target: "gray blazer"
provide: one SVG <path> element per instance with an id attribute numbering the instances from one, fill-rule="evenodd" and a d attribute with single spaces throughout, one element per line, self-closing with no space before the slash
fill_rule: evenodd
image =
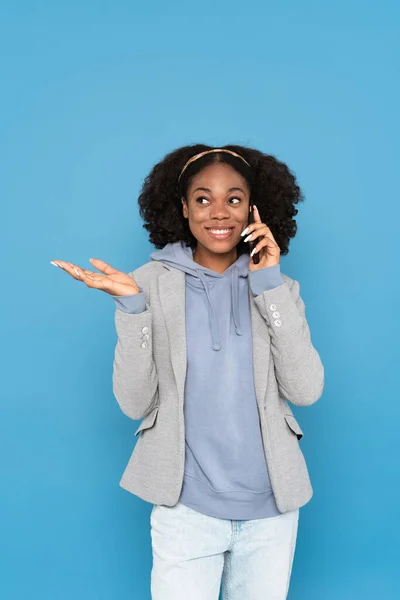
<path id="1" fill-rule="evenodd" d="M 135 434 L 139 437 L 120 481 L 122 488 L 152 504 L 175 505 L 179 499 L 183 478 L 185 454 L 184 395 L 186 367 L 185 292 L 185 272 L 156 261 L 150 261 L 129 274 L 145 293 L 146 307 L 144 312 L 135 315 L 115 309 L 115 323 L 118 337 L 113 366 L 113 392 L 123 413 L 134 420 L 143 419 Z M 311 499 L 313 492 L 305 460 L 299 442 L 304 433 L 288 405 L 309 406 L 321 397 L 324 386 L 324 369 L 318 353 L 312 343 L 305 313 L 305 305 L 299 293 L 299 282 L 283 274 L 284 283 L 255 297 L 249 288 L 251 311 L 255 387 L 266 459 L 277 506 L 282 513 L 302 506 Z"/>

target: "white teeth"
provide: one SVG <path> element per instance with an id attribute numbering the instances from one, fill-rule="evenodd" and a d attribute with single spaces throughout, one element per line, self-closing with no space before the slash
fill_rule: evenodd
<path id="1" fill-rule="evenodd" d="M 225 233 L 232 230 L 232 228 L 228 228 L 226 229 L 217 230 L 215 229 L 209 229 L 212 233 L 221 234 Z"/>

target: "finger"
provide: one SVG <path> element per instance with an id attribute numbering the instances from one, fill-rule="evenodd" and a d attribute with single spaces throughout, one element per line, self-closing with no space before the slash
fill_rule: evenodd
<path id="1" fill-rule="evenodd" d="M 95 273 L 85 270 L 84 271 L 85 279 L 85 283 L 89 282 L 93 282 L 99 289 L 108 289 L 112 283 L 112 280 L 109 279 L 109 277 L 104 275 L 100 273 Z"/>
<path id="2" fill-rule="evenodd" d="M 71 274 L 71 267 L 72 267 L 71 263 L 65 262 L 67 261 L 55 260 L 57 261 L 52 261 L 51 260 L 52 264 L 56 264 L 57 266 Z"/>
<path id="3" fill-rule="evenodd" d="M 59 261 L 51 261 L 49 262 L 55 266 L 59 267 L 63 269 L 63 268 L 59 263 Z"/>
<path id="4" fill-rule="evenodd" d="M 68 269 L 69 271 L 68 267 L 72 268 L 74 267 L 78 269 L 77 265 L 73 265 L 73 263 L 70 263 L 66 261 L 62 261 L 56 260 L 58 261 L 49 261 L 53 264 L 60 267 L 65 270 Z M 80 269 L 80 271 L 87 275 L 100 275 L 92 271 L 85 269 Z"/>
<path id="5" fill-rule="evenodd" d="M 276 245 L 278 245 L 274 237 L 270 228 L 268 227 L 267 226 L 267 231 L 265 235 L 265 237 L 267 237 L 273 241 Z"/>
<path id="6" fill-rule="evenodd" d="M 243 238 L 245 242 L 250 240 L 250 239 L 254 240 L 254 239 L 263 235 L 269 234 L 270 232 L 269 228 L 263 223 L 254 223 L 249 226 L 247 233 L 247 237 Z"/>
<path id="7" fill-rule="evenodd" d="M 94 267 L 100 271 L 101 271 L 107 275 L 110 275 L 116 272 L 118 272 L 118 269 L 116 269 L 109 264 L 104 261 L 100 260 L 101 259 L 89 258 L 90 262 L 92 263 Z"/>
<path id="8" fill-rule="evenodd" d="M 271 249 L 276 246 L 275 242 L 266 236 L 265 235 L 256 245 L 250 254 L 251 258 L 256 253 L 260 252 L 260 250 L 264 247 L 272 246 L 271 247 Z"/>
<path id="9" fill-rule="evenodd" d="M 95 278 L 104 278 L 104 276 L 103 274 L 94 272 L 86 269 L 82 269 L 83 273 L 88 276 Z"/>
<path id="10" fill-rule="evenodd" d="M 256 223 L 262 223 L 261 218 L 257 208 L 256 205 L 253 205 L 253 209 L 254 221 Z"/>
<path id="11" fill-rule="evenodd" d="M 83 282 L 89 287 L 94 287 L 97 289 L 105 289 L 107 286 L 108 277 L 101 274 L 93 273 L 90 271 L 82 269 L 73 265 L 74 272 L 77 279 Z"/>
<path id="12" fill-rule="evenodd" d="M 82 269 L 76 265 L 72 263 L 65 261 L 57 261 L 58 264 L 75 279 L 80 281 L 84 281 L 85 275 Z"/>
<path id="13" fill-rule="evenodd" d="M 251 234 L 250 234 L 243 240 L 246 241 L 254 240 L 258 237 L 267 237 L 272 240 L 274 244 L 278 245 L 273 235 L 271 230 L 268 226 L 263 223 L 261 224 L 257 224 L 256 227 Z"/>
<path id="14" fill-rule="evenodd" d="M 85 283 L 87 287 L 99 289 L 106 291 L 106 282 L 108 278 L 101 274 L 92 272 L 91 270 L 83 269 L 72 263 L 65 261 L 56 261 L 63 266 L 64 270 L 66 270 L 73 278 Z"/>
<path id="15" fill-rule="evenodd" d="M 99 289 L 103 291 L 106 291 L 105 287 L 106 287 L 105 283 L 107 280 L 107 278 L 99 274 L 94 274 L 94 276 L 90 275 L 85 275 L 84 283 L 88 286 L 86 287 L 92 288 Z"/>
<path id="16" fill-rule="evenodd" d="M 257 223 L 250 223 L 252 224 L 248 224 L 245 229 L 241 232 L 241 235 L 242 237 L 247 235 L 247 236 L 258 227 L 261 225 Z"/>

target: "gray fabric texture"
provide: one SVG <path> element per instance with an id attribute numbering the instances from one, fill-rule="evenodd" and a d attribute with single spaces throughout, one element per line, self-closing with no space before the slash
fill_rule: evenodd
<path id="1" fill-rule="evenodd" d="M 182 487 L 185 453 L 184 394 L 186 363 L 185 296 L 185 273 L 169 265 L 152 261 L 130 273 L 145 296 L 145 311 L 138 313 L 128 313 L 116 308 L 115 321 L 118 337 L 115 353 L 113 376 L 113 391 L 122 411 L 132 419 L 144 419 L 135 433 L 140 434 L 120 482 L 121 487 L 153 504 L 175 505 L 179 499 Z M 266 461 L 277 506 L 282 513 L 302 506 L 311 499 L 313 491 L 304 457 L 299 444 L 303 433 L 289 405 L 309 406 L 321 397 L 324 385 L 324 369 L 318 353 L 312 343 L 305 315 L 305 305 L 299 294 L 299 283 L 282 273 L 283 283 L 256 296 L 249 290 L 252 331 L 254 382 Z M 280 314 L 279 320 L 273 316 L 277 310 Z"/>

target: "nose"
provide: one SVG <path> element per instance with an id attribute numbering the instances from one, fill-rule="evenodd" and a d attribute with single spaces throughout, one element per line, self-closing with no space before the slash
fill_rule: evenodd
<path id="1" fill-rule="evenodd" d="M 225 202 L 221 203 L 216 203 L 211 207 L 210 212 L 210 220 L 217 219 L 215 220 L 228 219 L 230 218 L 230 214 L 229 209 L 226 204 Z"/>

